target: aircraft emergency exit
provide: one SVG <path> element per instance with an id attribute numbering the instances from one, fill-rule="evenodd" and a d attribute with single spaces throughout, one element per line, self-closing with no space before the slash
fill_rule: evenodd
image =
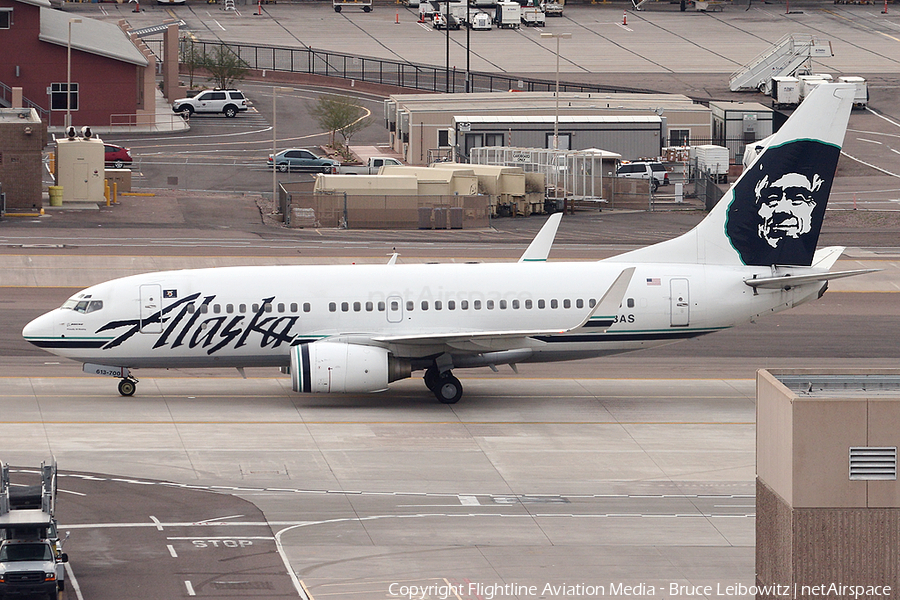
<path id="1" fill-rule="evenodd" d="M 89 287 L 24 327 L 23 337 L 54 354 L 82 362 L 86 372 L 117 376 L 121 395 L 132 396 L 137 381 L 130 370 L 142 368 L 277 366 L 290 373 L 293 391 L 304 393 L 364 393 L 385 391 L 390 383 L 424 370 L 424 382 L 441 403 L 457 403 L 463 392 L 453 369 L 578 359 L 622 353 L 704 335 L 802 304 L 823 294 L 829 280 L 869 271 L 829 272 L 844 248 L 815 250 L 853 100 L 853 85 L 823 83 L 808 97 L 700 225 L 680 237 L 597 262 L 546 262 L 560 216 L 551 218 L 517 263 L 463 264 L 398 264 L 395 257 L 380 265 L 237 267 L 159 272 L 121 278 Z"/>

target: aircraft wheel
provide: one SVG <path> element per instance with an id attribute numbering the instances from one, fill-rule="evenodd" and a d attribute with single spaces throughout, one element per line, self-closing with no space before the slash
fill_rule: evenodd
<path id="1" fill-rule="evenodd" d="M 423 377 L 424 382 L 426 386 L 430 391 L 434 392 L 436 391 L 436 387 L 440 378 L 440 375 L 438 371 L 435 367 L 429 367 L 426 371 Z"/>
<path id="2" fill-rule="evenodd" d="M 454 404 L 458 402 L 462 396 L 463 390 L 460 382 L 455 376 L 448 374 L 440 378 L 437 383 L 434 392 L 437 399 L 444 404 Z"/>
<path id="3" fill-rule="evenodd" d="M 122 379 L 118 385 L 118 390 L 120 395 L 128 397 L 133 396 L 136 390 L 136 383 L 129 379 Z"/>

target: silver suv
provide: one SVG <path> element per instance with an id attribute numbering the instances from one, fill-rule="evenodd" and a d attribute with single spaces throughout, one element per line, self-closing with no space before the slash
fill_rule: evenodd
<path id="1" fill-rule="evenodd" d="M 659 162 L 646 162 L 642 161 L 622 164 L 616 171 L 618 177 L 649 179 L 652 177 L 651 187 L 652 191 L 656 191 L 659 185 L 669 185 L 668 173 L 664 165 Z"/>
<path id="2" fill-rule="evenodd" d="M 241 91 L 237 90 L 206 90 L 191 98 L 178 99 L 173 104 L 173 111 L 188 117 L 193 113 L 221 113 L 230 118 L 235 116 L 239 112 L 243 112 L 249 110 L 249 104 Z"/>

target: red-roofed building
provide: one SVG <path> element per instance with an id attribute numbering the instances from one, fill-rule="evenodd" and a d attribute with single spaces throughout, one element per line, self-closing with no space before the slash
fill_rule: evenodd
<path id="1" fill-rule="evenodd" d="M 118 25 L 72 14 L 51 8 L 49 0 L 0 0 L 0 46 L 3 58 L 0 62 L 0 102 L 10 99 L 9 88 L 22 88 L 26 106 L 36 106 L 50 126 L 64 126 L 66 113 L 67 53 L 71 33 L 71 123 L 76 126 L 106 127 L 111 125 L 152 124 L 155 112 L 155 59 L 145 44 L 124 30 L 124 21 Z"/>

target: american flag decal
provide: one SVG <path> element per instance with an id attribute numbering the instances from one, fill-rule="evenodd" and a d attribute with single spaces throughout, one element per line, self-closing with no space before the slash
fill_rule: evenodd
<path id="1" fill-rule="evenodd" d="M 167 290 L 163 290 L 163 297 L 166 298 L 177 298 L 177 290 L 171 289 Z"/>
<path id="2" fill-rule="evenodd" d="M 645 283 L 649 286 L 660 286 L 661 284 L 660 278 L 647 278 Z"/>

